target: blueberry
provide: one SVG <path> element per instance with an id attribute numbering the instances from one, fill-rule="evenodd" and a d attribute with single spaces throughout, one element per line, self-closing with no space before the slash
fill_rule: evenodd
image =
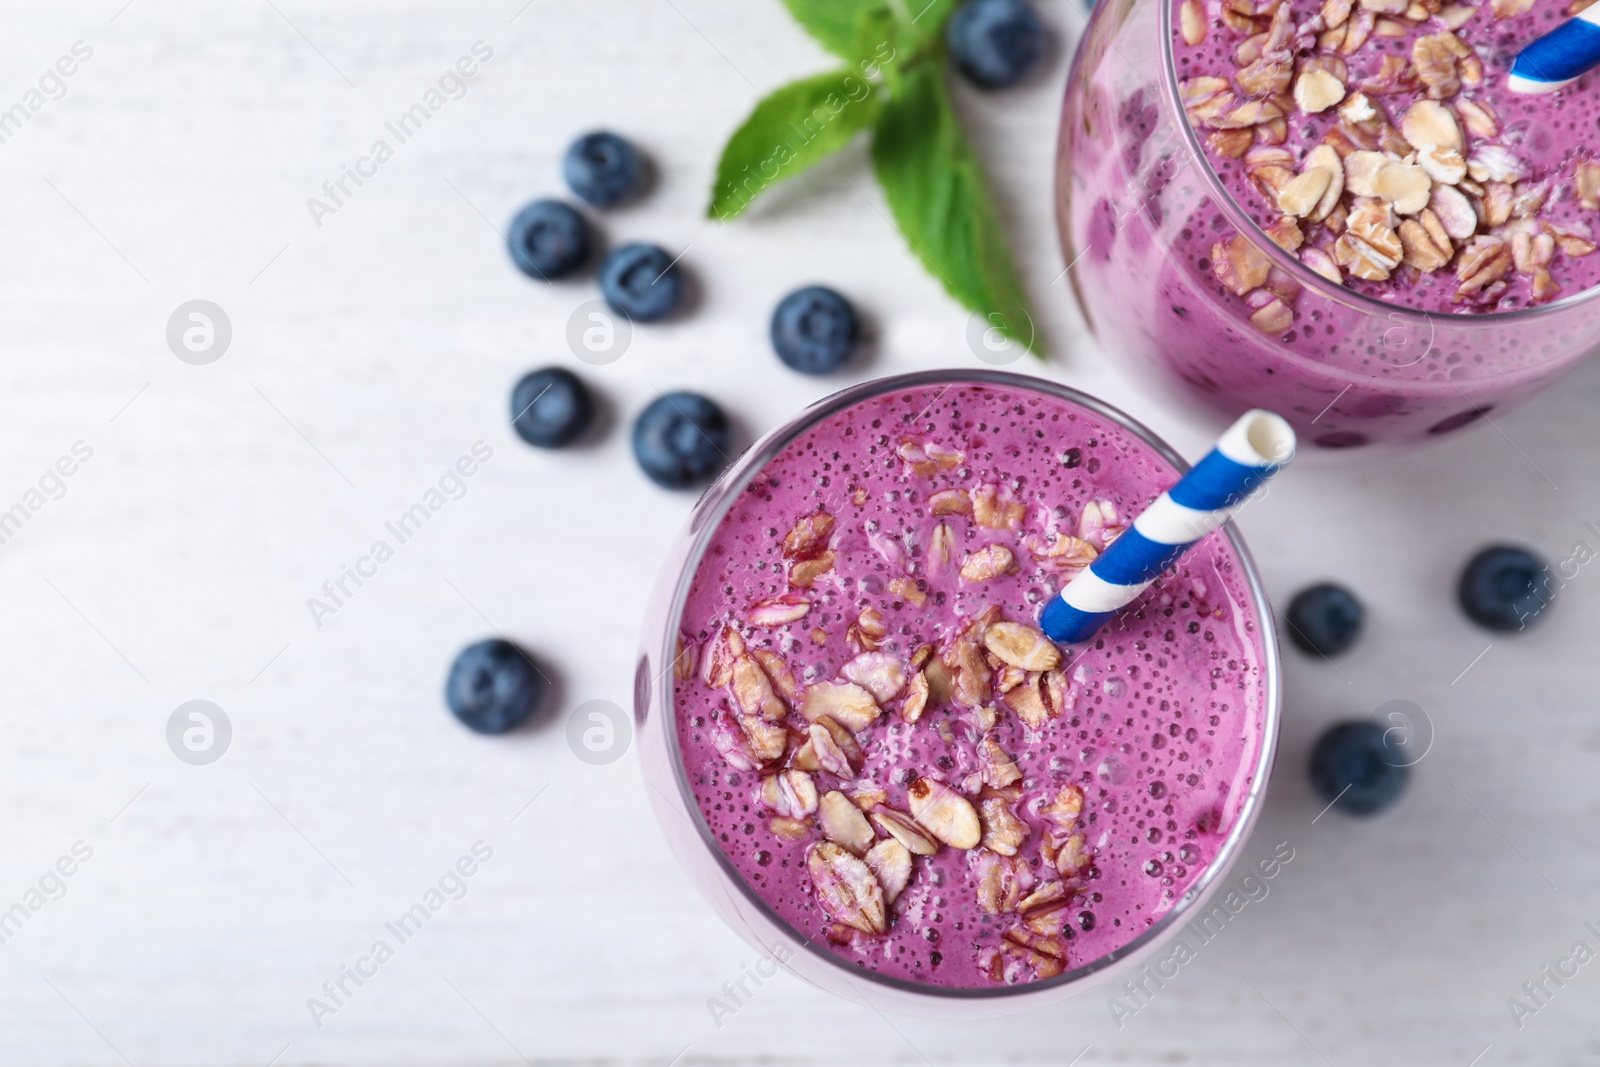
<path id="1" fill-rule="evenodd" d="M 1027 0 L 968 0 L 953 15 L 947 27 L 947 42 L 953 62 L 971 81 L 984 88 L 1008 87 L 1022 80 L 1040 57 L 1044 46 L 1044 30 L 1039 18 Z"/>
<path id="2" fill-rule="evenodd" d="M 1348 649 L 1360 634 L 1364 620 L 1364 606 L 1350 591 L 1336 584 L 1322 583 L 1302 590 L 1290 601 L 1286 613 L 1289 624 L 1289 635 L 1294 644 L 1307 653 L 1331 657 Z"/>
<path id="3" fill-rule="evenodd" d="M 805 374 L 822 375 L 838 369 L 851 357 L 858 335 L 858 318 L 850 302 L 834 290 L 820 286 L 811 286 L 791 292 L 777 306 L 771 322 L 771 339 L 779 358 L 790 368 Z"/>
<path id="4" fill-rule="evenodd" d="M 664 395 L 649 405 L 635 421 L 632 437 L 636 459 L 646 474 L 659 485 L 669 488 L 685 488 L 714 474 L 727 464 L 731 438 L 727 417 L 716 403 L 698 394 L 678 392 Z"/>
<path id="5" fill-rule="evenodd" d="M 514 387 L 511 398 L 512 424 L 517 433 L 526 443 L 545 448 L 560 448 L 572 442 L 588 428 L 594 416 L 593 403 L 587 388 L 576 375 L 562 368 L 550 367 L 528 373 Z"/>
<path id="6" fill-rule="evenodd" d="M 567 150 L 563 167 L 566 180 L 574 194 L 596 207 L 610 207 L 622 202 L 636 192 L 642 175 L 640 156 L 629 141 L 609 132 L 593 132 L 579 138 Z"/>
<path id="7" fill-rule="evenodd" d="M 1313 787 L 1324 802 L 1350 815 L 1370 815 L 1380 812 L 1395 802 L 1403 792 L 1409 779 L 1409 769 L 1399 748 L 1387 741 L 1385 728 L 1373 721 L 1357 720 L 1337 723 L 1321 735 L 1313 747 L 1310 758 L 1310 776 Z"/>
<path id="8" fill-rule="evenodd" d="M 589 235 L 583 217 L 570 206 L 555 200 L 539 200 L 528 204 L 512 220 L 507 237 L 508 248 L 513 261 L 520 270 L 530 277 L 548 281 L 570 275 L 585 261 L 589 250 Z"/>
<path id="9" fill-rule="evenodd" d="M 1458 598 L 1462 610 L 1479 625 L 1494 631 L 1514 631 L 1522 629 L 1540 617 L 1552 600 L 1554 592 L 1550 585 L 1548 566 L 1542 558 L 1526 548 L 1508 545 L 1492 545 L 1478 552 L 1467 564 L 1459 579 Z"/>
<path id="10" fill-rule="evenodd" d="M 665 318 L 679 305 L 683 291 L 683 280 L 671 256 L 658 246 L 643 244 L 629 244 L 614 250 L 605 257 L 600 269 L 600 283 L 603 296 L 612 309 L 636 321 L 649 322 Z"/>
<path id="11" fill-rule="evenodd" d="M 527 653 L 508 641 L 500 639 L 488 639 L 466 647 L 457 655 L 446 684 L 446 701 L 452 713 L 466 726 L 478 733 L 499 734 L 510 731 L 530 718 L 537 709 L 546 688 L 544 677 Z"/>

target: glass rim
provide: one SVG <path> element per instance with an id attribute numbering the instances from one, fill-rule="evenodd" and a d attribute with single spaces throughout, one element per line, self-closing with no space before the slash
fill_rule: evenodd
<path id="1" fill-rule="evenodd" d="M 1257 619 L 1262 652 L 1262 727 L 1251 784 L 1228 835 L 1209 864 L 1179 900 L 1150 927 L 1118 949 L 1051 978 L 1021 984 L 973 988 L 943 987 L 887 976 L 855 966 L 796 928 L 758 895 L 720 847 L 691 788 L 680 748 L 675 703 L 676 680 L 671 671 L 650 702 L 662 715 L 669 757 L 681 800 L 700 839 L 724 875 L 768 922 L 851 980 L 862 979 L 903 992 L 949 1001 L 986 1001 L 1056 990 L 1075 984 L 1152 949 L 1219 886 L 1259 816 L 1276 754 L 1281 714 L 1281 664 L 1273 611 L 1254 561 L 1232 519 L 1219 529 L 1237 557 Z M 710 541 L 746 486 L 789 444 L 828 418 L 866 400 L 904 389 L 939 384 L 974 384 L 1042 393 L 1075 404 L 1111 421 L 1148 445 L 1181 476 L 1191 465 L 1148 427 L 1104 401 L 1052 380 L 1007 371 L 946 369 L 892 375 L 851 386 L 811 403 L 797 416 L 759 438 L 706 489 L 690 518 L 692 541 L 681 565 L 656 653 L 664 664 L 676 661 L 677 637 L 691 586 Z"/>
<path id="2" fill-rule="evenodd" d="M 1298 283 L 1324 297 L 1383 319 L 1397 314 L 1404 319 L 1432 324 L 1442 319 L 1474 329 L 1473 322 L 1485 328 L 1551 316 L 1600 298 L 1600 284 L 1548 303 L 1504 311 L 1436 315 L 1422 309 L 1389 303 L 1328 280 L 1276 244 L 1232 195 L 1217 174 L 1193 124 L 1188 121 L 1177 76 L 1173 37 L 1173 0 L 1152 0 L 1159 8 L 1162 65 L 1167 102 L 1191 155 L 1196 159 L 1212 197 L 1239 232 L 1250 234 L 1253 243 Z"/>

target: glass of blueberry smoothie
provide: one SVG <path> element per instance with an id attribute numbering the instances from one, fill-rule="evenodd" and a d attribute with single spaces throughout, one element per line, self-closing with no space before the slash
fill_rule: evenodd
<path id="1" fill-rule="evenodd" d="M 827 398 L 756 444 L 703 496 L 664 567 L 644 629 L 634 698 L 648 793 L 672 849 L 720 915 L 763 953 L 822 987 L 884 1009 L 973 1015 L 1013 1011 L 1064 998 L 1157 952 L 1218 887 L 1257 818 L 1276 742 L 1280 680 L 1271 612 L 1246 549 L 1231 524 L 1206 537 L 1089 643 L 1057 647 L 1036 628 L 1038 609 L 1186 469 L 1182 459 L 1141 425 L 1092 398 L 1048 381 L 993 371 L 941 371 L 871 381 Z"/>
<path id="2" fill-rule="evenodd" d="M 1227 414 L 1260 405 L 1285 415 L 1305 440 L 1326 449 L 1427 442 L 1527 398 L 1600 346 L 1600 262 L 1592 232 L 1600 206 L 1600 90 L 1592 73 L 1553 95 L 1521 95 L 1506 88 L 1505 73 L 1518 49 L 1588 2 L 1575 0 L 1105 0 L 1083 36 L 1065 99 L 1058 168 L 1058 219 L 1080 302 L 1103 346 Z"/>

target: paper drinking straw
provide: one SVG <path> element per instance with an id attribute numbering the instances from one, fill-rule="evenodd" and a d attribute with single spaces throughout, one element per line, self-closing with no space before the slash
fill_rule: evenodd
<path id="1" fill-rule="evenodd" d="M 1588 71 L 1600 65 L 1600 4 L 1595 4 L 1525 46 L 1515 57 L 1507 82 L 1508 88 L 1519 93 L 1533 94 L 1550 92 L 1569 84 Z"/>
<path id="2" fill-rule="evenodd" d="M 1045 605 L 1040 617 L 1041 628 L 1054 641 L 1066 643 L 1087 641 L 1111 617 L 1130 603 L 1195 542 L 1225 523 L 1245 497 L 1294 457 L 1295 433 L 1286 421 L 1274 413 L 1259 409 L 1245 413 L 1223 434 L 1214 448 L 1170 489 L 1160 495 L 1119 537 Z"/>

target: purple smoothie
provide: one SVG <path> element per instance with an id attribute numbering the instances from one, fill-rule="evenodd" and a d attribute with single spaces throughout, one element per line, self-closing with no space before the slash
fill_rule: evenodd
<path id="1" fill-rule="evenodd" d="M 1265 721 L 1264 647 L 1242 562 L 1220 533 L 1206 537 L 1091 645 L 1057 649 L 1032 629 L 1039 606 L 1178 475 L 1150 444 L 1097 413 L 1033 390 L 964 384 L 914 388 L 866 400 L 828 418 L 786 446 L 742 492 L 709 540 L 684 605 L 674 693 L 677 744 L 698 809 L 727 860 L 778 919 L 843 961 L 892 979 L 944 988 L 990 988 L 1051 977 L 1121 949 L 1169 911 L 1216 857 L 1249 794 Z"/>
<path id="2" fill-rule="evenodd" d="M 1406 252 L 1399 267 L 1367 271 L 1383 278 L 1358 276 L 1351 266 L 1332 263 L 1344 285 L 1385 302 L 1444 315 L 1514 310 L 1587 289 L 1600 281 L 1592 224 L 1600 207 L 1600 164 L 1593 161 L 1600 102 L 1594 74 L 1555 94 L 1520 94 L 1507 89 L 1504 74 L 1520 46 L 1566 20 L 1571 0 L 1491 0 L 1480 5 L 1417 3 L 1412 18 L 1383 9 L 1407 8 L 1407 0 L 1372 0 L 1353 6 L 1340 0 L 1281 0 L 1274 6 L 1244 4 L 1249 9 L 1271 10 L 1282 27 L 1283 44 L 1274 52 L 1272 39 L 1248 45 L 1264 21 L 1209 15 L 1202 0 L 1175 0 L 1173 42 L 1177 75 L 1190 94 L 1206 91 L 1208 77 L 1224 80 L 1231 102 L 1263 103 L 1282 115 L 1282 128 L 1226 129 L 1233 106 L 1191 108 L 1190 118 L 1205 135 L 1206 159 L 1233 198 L 1264 231 L 1291 215 L 1280 206 L 1283 178 L 1303 172 L 1311 151 L 1326 144 L 1349 173 L 1351 156 L 1381 158 L 1417 180 L 1416 202 L 1389 209 L 1388 231 L 1431 212 L 1436 219 L 1467 208 L 1460 230 Z M 1327 217 L 1297 216 L 1287 251 L 1327 267 L 1349 210 Z M 1474 246 L 1492 247 L 1501 243 L 1505 274 L 1480 286 L 1464 281 L 1462 260 Z M 1402 164 L 1429 151 L 1430 137 L 1448 138 L 1439 158 Z M 1533 267 L 1535 246 L 1551 250 L 1546 265 Z M 1344 20 L 1338 30 L 1323 29 L 1336 10 Z M 1345 208 L 1356 199 L 1343 175 Z M 1374 205 L 1386 202 L 1369 191 L 1362 199 Z M 1245 95 L 1249 89 L 1272 96 L 1262 101 Z"/>
<path id="3" fill-rule="evenodd" d="M 1282 0 L 1291 36 L 1288 90 L 1254 98 L 1239 81 L 1240 56 L 1271 40 L 1272 3 L 1246 24 L 1224 14 L 1221 0 L 1194 0 L 1206 26 L 1204 39 L 1191 46 L 1183 36 L 1183 0 L 1133 0 L 1096 9 L 1094 28 L 1085 32 L 1064 108 L 1059 179 L 1062 238 L 1080 303 L 1105 348 L 1190 398 L 1231 414 L 1259 405 L 1287 416 L 1307 443 L 1331 449 L 1434 440 L 1520 402 L 1594 350 L 1600 335 L 1600 301 L 1593 299 L 1600 255 L 1588 251 L 1600 196 L 1600 167 L 1593 161 L 1600 101 L 1593 73 L 1552 97 L 1516 97 L 1503 88 L 1504 65 L 1516 48 L 1554 23 L 1563 3 L 1536 0 L 1526 12 L 1496 19 L 1491 9 L 1439 7 L 1417 21 L 1366 13 L 1389 23 L 1352 54 L 1333 54 L 1320 43 L 1321 0 Z M 1468 237 L 1451 237 L 1448 259 L 1425 271 L 1409 245 L 1383 281 L 1367 280 L 1334 253 L 1355 202 L 1353 193 L 1327 218 L 1294 216 L 1294 232 L 1285 229 L 1277 189 L 1306 170 L 1314 148 L 1405 150 L 1400 131 L 1411 108 L 1424 99 L 1448 110 L 1462 140 L 1463 163 L 1486 152 L 1496 166 L 1514 157 L 1517 181 L 1451 185 L 1487 211 Z M 1411 68 L 1401 66 L 1422 39 L 1450 31 L 1484 68 L 1476 84 L 1457 66 L 1459 87 L 1437 99 Z M 1192 132 L 1179 86 L 1222 76 L 1232 97 L 1220 115 L 1250 100 L 1281 109 L 1283 119 L 1242 130 L 1218 130 L 1200 107 Z M 1299 107 L 1292 89 L 1311 64 L 1340 74 L 1341 102 L 1312 113 Z M 1487 275 L 1458 276 L 1472 246 L 1491 255 Z M 1360 92 L 1373 107 L 1374 116 L 1354 125 L 1340 111 Z M 1415 211 L 1387 219 L 1395 224 L 1426 221 Z M 1499 218 L 1514 202 L 1527 217 Z"/>

